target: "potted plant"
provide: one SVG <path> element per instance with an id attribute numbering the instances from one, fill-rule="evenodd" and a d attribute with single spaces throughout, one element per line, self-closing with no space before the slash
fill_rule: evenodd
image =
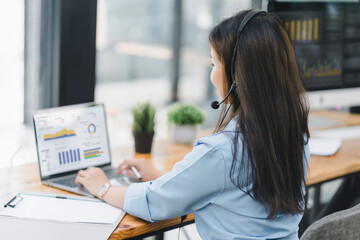
<path id="1" fill-rule="evenodd" d="M 132 109 L 133 118 L 134 120 L 132 130 L 135 142 L 135 152 L 142 153 L 150 153 L 154 134 L 155 118 L 155 108 L 148 102 L 144 102 L 146 103 L 141 103 Z"/>
<path id="2" fill-rule="evenodd" d="M 196 135 L 196 129 L 197 125 L 203 123 L 204 119 L 204 112 L 194 105 L 191 104 L 175 103 L 170 106 L 167 114 L 168 120 L 170 124 L 170 131 L 173 138 L 175 142 L 185 144 L 190 144 L 194 139 Z"/>

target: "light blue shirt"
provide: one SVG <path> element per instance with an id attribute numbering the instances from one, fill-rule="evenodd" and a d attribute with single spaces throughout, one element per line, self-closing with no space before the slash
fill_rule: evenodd
<path id="1" fill-rule="evenodd" d="M 234 118 L 223 131 L 198 140 L 195 144 L 193 150 L 181 161 L 176 163 L 171 171 L 154 181 L 133 184 L 128 187 L 125 195 L 124 210 L 130 214 L 152 222 L 180 216 L 194 212 L 196 225 L 200 236 L 205 239 L 297 239 L 298 226 L 303 214 L 293 215 L 278 214 L 274 219 L 267 220 L 268 213 L 263 206 L 232 184 L 229 176 L 233 155 L 233 144 L 232 139 L 236 125 Z M 306 144 L 304 157 L 305 175 L 306 177 L 310 153 Z M 242 155 L 240 147 L 238 151 Z"/>

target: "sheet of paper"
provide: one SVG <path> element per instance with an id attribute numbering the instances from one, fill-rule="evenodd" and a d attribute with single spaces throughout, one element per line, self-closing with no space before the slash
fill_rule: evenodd
<path id="1" fill-rule="evenodd" d="M 123 216 L 120 217 L 113 225 L 103 224 L 90 224 L 66 222 L 51 221 L 27 219 L 21 219 L 17 218 L 0 216 L 0 239 L 17 239 L 56 240 L 78 239 L 97 240 L 108 239 L 111 234 L 112 233 Z"/>
<path id="2" fill-rule="evenodd" d="M 67 199 L 55 198 L 54 196 L 22 194 L 23 200 L 17 204 L 15 208 L 7 207 L 0 211 L 0 215 L 7 216 L 30 219 L 49 220 L 68 222 L 87 223 L 112 224 L 118 219 L 119 215 L 124 213 L 123 209 L 116 208 L 103 202 L 93 199 L 80 198 L 78 199 L 69 195 Z"/>

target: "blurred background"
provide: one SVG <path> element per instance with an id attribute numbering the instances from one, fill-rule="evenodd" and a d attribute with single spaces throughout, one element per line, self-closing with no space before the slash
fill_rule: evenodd
<path id="1" fill-rule="evenodd" d="M 179 101 L 195 103 L 211 115 L 217 116 L 218 112 L 210 109 L 210 101 L 219 98 L 209 79 L 211 69 L 208 36 L 210 30 L 216 23 L 238 11 L 254 7 L 258 8 L 256 1 L 246 0 L 201 0 L 197 1 L 185 0 L 75 0 L 0 0 L 0 108 L 2 113 L 0 120 L 0 149 L 2 153 L 0 168 L 19 165 L 38 161 L 32 124 L 32 114 L 39 109 L 90 101 L 105 103 L 111 147 L 133 146 L 133 137 L 131 133 L 132 118 L 131 108 L 139 102 L 150 101 L 157 109 L 155 139 L 167 138 L 166 106 L 175 101 Z M 191 239 L 199 239 L 194 223 L 182 235 L 189 234 Z M 203 128 L 215 126 L 216 119 L 208 116 Z M 174 239 L 177 235 L 177 230 L 165 234 L 166 239 Z"/>
<path id="2" fill-rule="evenodd" d="M 0 134 L 1 168 L 33 162 L 37 159 L 34 134 L 32 126 L 32 115 L 39 109 L 92 101 L 105 103 L 106 109 L 111 147 L 134 146 L 131 131 L 132 119 L 131 108 L 139 102 L 150 101 L 157 109 L 155 139 L 167 139 L 166 107 L 171 103 L 177 101 L 195 103 L 208 113 L 202 128 L 210 128 L 215 126 L 219 111 L 215 111 L 210 108 L 211 101 L 221 99 L 210 82 L 210 50 L 208 35 L 212 27 L 224 19 L 239 11 L 252 8 L 268 9 L 269 2 L 295 2 L 290 1 L 234 0 L 76 0 L 0 0 Z M 324 81 L 316 81 L 312 78 L 319 88 L 342 88 L 341 84 L 345 83 L 352 87 L 359 87 L 360 79 L 360 21 L 358 8 L 344 16 L 344 21 L 338 4 L 325 6 L 315 3 L 305 10 L 313 11 L 309 16 L 315 18 L 324 10 L 324 29 L 328 26 L 336 26 L 330 33 L 343 33 L 351 38 L 343 42 L 346 37 L 334 40 L 339 48 L 335 50 L 337 60 L 338 76 L 331 86 Z M 305 49 L 306 58 L 323 47 L 320 36 L 315 45 L 308 39 L 298 42 L 298 49 Z M 342 180 L 324 184 L 321 202 L 327 203 Z M 283 18 L 290 23 L 301 16 L 284 13 Z M 298 11 L 285 4 L 274 5 L 276 9 Z M 200 239 L 196 234 L 195 226 L 190 226 L 194 234 L 190 239 Z M 324 43 L 329 44 L 330 35 L 324 35 Z M 328 56 L 324 53 L 320 60 L 326 63 Z M 311 206 L 312 192 L 310 188 L 309 202 Z M 342 108 L 332 102 L 332 108 Z M 288 25 L 286 30 L 291 31 L 292 27 Z M 357 1 L 336 1 L 340 2 L 359 2 Z M 334 48 L 327 48 L 328 53 Z M 345 25 L 350 27 L 343 31 Z M 310 43 L 310 51 L 306 45 Z M 346 70 L 346 66 L 352 66 Z"/>
<path id="3" fill-rule="evenodd" d="M 219 98 L 210 81 L 210 47 L 208 41 L 208 34 L 212 27 L 221 20 L 241 10 L 260 7 L 258 1 L 212 0 L 189 1 L 165 0 L 80 0 L 76 1 L 64 0 L 0 0 L 0 107 L 2 111 L 0 122 L 1 139 L 0 144 L 3 154 L 0 167 L 7 167 L 11 163 L 15 165 L 36 161 L 35 141 L 32 126 L 32 114 L 39 109 L 82 102 L 93 101 L 105 103 L 109 121 L 110 142 L 112 146 L 133 145 L 130 127 L 132 122 L 130 109 L 139 102 L 149 101 L 157 107 L 157 139 L 166 137 L 166 118 L 163 109 L 172 102 L 179 101 L 195 103 L 209 113 L 211 100 Z M 208 116 L 204 126 L 209 127 L 215 125 L 215 119 Z M 208 114 L 219 114 L 215 111 Z"/>

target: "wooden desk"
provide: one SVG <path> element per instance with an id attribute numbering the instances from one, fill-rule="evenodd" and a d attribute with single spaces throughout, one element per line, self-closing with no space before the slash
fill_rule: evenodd
<path id="1" fill-rule="evenodd" d="M 307 186 L 311 186 L 320 183 L 324 182 L 360 171 L 360 152 L 359 148 L 360 144 L 360 139 L 353 140 L 349 140 L 343 141 L 341 146 L 338 152 L 332 156 L 328 157 L 311 156 L 309 164 L 309 170 L 307 178 Z M 334 120 L 338 123 L 337 127 L 360 125 L 360 114 L 348 114 L 332 111 L 321 111 L 310 114 L 313 116 L 326 118 Z M 310 129 L 310 131 L 318 130 L 320 128 L 314 129 Z"/>
<path id="2" fill-rule="evenodd" d="M 310 160 L 309 171 L 307 182 L 308 186 L 317 184 L 360 171 L 360 139 L 344 141 L 339 152 L 330 157 L 316 157 L 312 156 Z M 33 163 L 12 168 L 0 169 L 0 203 L 3 204 L 13 195 L 20 191 L 28 190 L 31 191 L 40 191 L 56 193 L 65 193 L 67 192 L 43 185 L 40 182 L 37 163 Z M 145 221 L 127 214 L 110 237 L 111 240 L 128 238 L 150 233 L 154 233 L 178 226 L 180 222 L 180 217 L 168 220 L 151 223 Z M 138 155 L 136 156 L 148 158 L 154 165 L 165 169 L 170 170 L 176 161 L 182 160 L 185 155 L 192 150 L 192 146 L 174 144 L 170 141 L 160 141 L 154 143 L 152 155 Z M 338 127 L 343 126 L 360 125 L 360 116 L 335 112 L 315 112 L 313 116 L 327 117 L 338 122 Z M 122 152 L 132 153 L 131 148 L 114 150 L 112 154 L 114 164 L 117 165 L 120 161 Z M 191 215 L 183 222 L 188 223 L 193 222 L 193 215 Z"/>

